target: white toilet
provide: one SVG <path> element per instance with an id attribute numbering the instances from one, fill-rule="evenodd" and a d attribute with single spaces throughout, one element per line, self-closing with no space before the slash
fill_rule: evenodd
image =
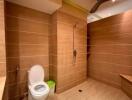
<path id="1" fill-rule="evenodd" d="M 46 100 L 46 98 L 47 98 L 49 93 L 49 89 L 48 85 L 44 82 L 44 70 L 42 66 L 40 65 L 36 65 L 32 66 L 32 67 L 28 72 L 28 90 L 29 88 L 28 95 L 28 100 Z"/>

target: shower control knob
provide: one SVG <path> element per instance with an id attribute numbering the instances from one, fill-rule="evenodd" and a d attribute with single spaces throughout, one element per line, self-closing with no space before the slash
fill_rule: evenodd
<path id="1" fill-rule="evenodd" d="M 73 52 L 73 56 L 76 57 L 77 55 L 77 51 L 75 49 Z"/>

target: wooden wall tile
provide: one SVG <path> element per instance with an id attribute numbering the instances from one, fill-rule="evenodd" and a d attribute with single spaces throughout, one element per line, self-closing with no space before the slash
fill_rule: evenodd
<path id="1" fill-rule="evenodd" d="M 88 60 L 89 62 L 89 74 L 90 76 L 108 83 L 114 86 L 119 87 L 121 86 L 121 81 L 119 74 L 125 74 L 132 75 L 132 49 L 131 51 L 132 42 L 131 40 L 132 36 L 131 34 L 132 30 L 131 28 L 132 22 L 130 21 L 132 16 L 132 11 L 129 11 L 118 15 L 107 18 L 104 19 L 93 23 L 88 24 L 88 34 L 90 34 L 90 45 L 88 46 L 90 49 L 90 51 L 88 51 L 89 55 L 90 55 Z"/>
<path id="2" fill-rule="evenodd" d="M 7 46 L 6 44 L 7 54 L 7 72 L 8 70 L 7 77 L 7 84 L 9 95 L 8 93 L 9 99 L 20 99 L 24 94 L 24 93 L 28 92 L 27 84 L 28 78 L 27 72 L 33 65 L 38 64 L 42 65 L 44 67 L 45 73 L 45 80 L 48 80 L 49 78 L 49 37 L 51 29 L 50 28 L 50 24 L 51 17 L 50 15 L 24 7 L 17 5 L 12 3 L 6 2 L 5 13 L 6 11 L 6 38 Z M 22 84 L 24 81 L 24 85 Z M 11 92 L 14 91 L 15 89 L 15 92 Z"/>

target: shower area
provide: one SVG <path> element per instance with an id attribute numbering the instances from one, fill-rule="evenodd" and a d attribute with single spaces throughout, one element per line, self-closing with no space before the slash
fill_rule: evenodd
<path id="1" fill-rule="evenodd" d="M 51 65 L 51 70 L 50 74 L 52 78 L 58 81 L 56 81 L 57 83 L 56 92 L 59 93 L 72 87 L 75 86 L 80 83 L 87 79 L 87 31 L 86 14 L 84 13 L 78 12 L 76 16 L 82 16 L 82 18 L 79 18 L 65 13 L 61 11 L 58 11 L 52 15 L 52 19 L 54 19 L 52 25 L 54 25 L 51 35 L 51 40 L 49 40 L 53 43 L 49 43 L 52 45 L 50 50 L 52 50 L 51 53 L 51 61 L 52 67 Z M 76 9 L 72 8 L 70 8 L 74 10 Z M 56 28 L 55 30 L 54 28 L 55 26 Z M 65 8 L 65 5 L 64 6 Z M 63 8 L 62 9 L 63 11 Z M 82 14 L 84 15 L 81 15 Z"/>

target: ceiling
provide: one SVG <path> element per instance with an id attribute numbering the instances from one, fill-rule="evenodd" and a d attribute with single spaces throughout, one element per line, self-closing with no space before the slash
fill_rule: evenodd
<path id="1" fill-rule="evenodd" d="M 26 7 L 38 10 L 39 11 L 45 12 L 51 14 L 55 11 L 62 6 L 62 0 L 7 0 L 7 1 L 15 3 L 23 6 Z"/>
<path id="2" fill-rule="evenodd" d="M 108 17 L 114 15 L 124 12 L 128 10 L 132 9 L 132 0 L 116 0 L 113 4 L 112 0 L 111 0 L 107 2 L 106 2 L 100 6 L 98 10 L 95 13 L 91 14 L 88 15 L 88 23 Z M 62 0 L 7 0 L 7 1 L 15 3 L 26 7 L 38 10 L 44 12 L 51 14 L 62 6 Z M 98 0 L 66 0 L 64 1 L 68 1 L 77 5 L 87 10 L 87 11 L 91 11 L 90 10 L 94 5 L 97 1 Z"/>
<path id="3" fill-rule="evenodd" d="M 111 0 L 107 2 L 106 2 L 99 7 L 99 8 L 95 13 L 91 14 L 88 15 L 88 23 L 96 21 L 101 19 L 104 18 L 114 15 L 124 12 L 128 10 L 132 9 L 132 0 L 115 0 L 115 2 L 111 2 L 113 1 Z M 88 10 L 89 12 L 90 10 L 94 5 L 97 1 L 98 0 L 69 0 L 75 3 Z"/>
<path id="4" fill-rule="evenodd" d="M 90 10 L 92 7 L 96 2 L 96 0 L 68 0 L 71 1 L 77 4 L 78 5 L 79 5 L 84 8 L 88 10 Z"/>
<path id="5" fill-rule="evenodd" d="M 88 17 L 88 21 L 89 23 L 92 22 L 99 20 L 103 18 L 104 18 L 115 15 L 119 14 L 132 9 L 132 0 L 115 0 L 117 1 L 113 3 L 112 1 L 107 2 L 101 5 L 97 11 L 93 14 L 90 14 Z"/>
<path id="6" fill-rule="evenodd" d="M 117 2 L 113 3 L 112 2 L 108 2 L 101 6 L 97 12 L 95 13 L 98 15 L 102 17 L 103 18 L 117 14 L 124 12 L 128 10 L 131 10 L 132 8 L 132 0 L 117 0 Z"/>

